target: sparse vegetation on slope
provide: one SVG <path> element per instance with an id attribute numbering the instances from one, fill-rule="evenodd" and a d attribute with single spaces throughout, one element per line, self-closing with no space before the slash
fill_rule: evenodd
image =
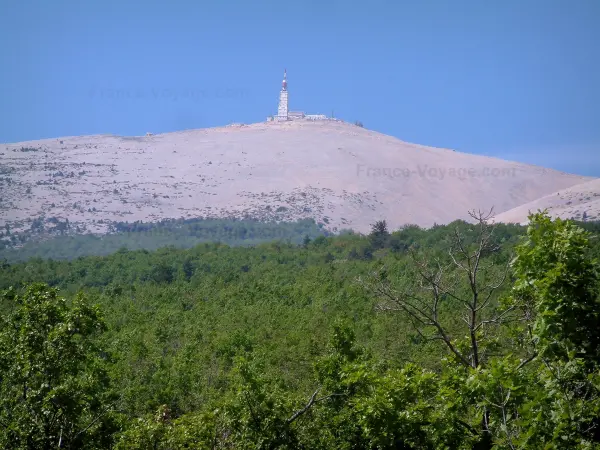
<path id="1" fill-rule="evenodd" d="M 392 229 L 411 222 L 428 227 L 436 223 L 447 223 L 458 218 L 466 220 L 465 208 L 495 206 L 498 213 L 591 179 L 498 159 L 412 144 L 350 123 L 326 120 L 259 123 L 246 126 L 191 130 L 145 137 L 87 136 L 0 145 L 0 153 L 4 153 L 0 171 L 2 196 L 0 203 L 0 226 L 8 223 L 15 232 L 27 231 L 33 219 L 55 217 L 85 231 L 106 232 L 106 222 L 150 222 L 182 217 L 229 218 L 292 222 L 311 218 L 332 232 L 348 227 L 367 234 L 372 221 L 385 217 Z M 20 151 L 33 147 L 38 151 Z"/>

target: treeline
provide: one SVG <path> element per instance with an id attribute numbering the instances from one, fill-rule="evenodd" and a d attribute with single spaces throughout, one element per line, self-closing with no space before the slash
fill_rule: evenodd
<path id="1" fill-rule="evenodd" d="M 312 239 L 308 233 L 300 234 L 315 222 L 308 221 L 308 225 L 298 224 L 280 224 L 281 227 L 288 227 L 299 234 L 294 241 L 274 239 L 246 248 L 236 248 L 223 242 L 206 242 L 190 249 L 181 246 L 154 244 L 160 248 L 155 251 L 145 249 L 129 250 L 123 245 L 104 257 L 90 257 L 64 258 L 54 255 L 50 258 L 39 257 L 29 258 L 23 262 L 4 261 L 3 275 L 0 279 L 0 288 L 39 281 L 74 292 L 79 289 L 92 287 L 101 288 L 114 284 L 131 285 L 137 282 L 170 283 L 177 280 L 190 281 L 194 276 L 220 274 L 224 280 L 235 279 L 239 272 L 248 272 L 252 269 L 268 267 L 271 261 L 277 262 L 273 270 L 280 273 L 289 264 L 299 267 L 327 267 L 329 263 L 365 263 L 381 259 L 382 255 L 405 257 L 410 248 L 436 249 L 443 253 L 448 247 L 454 229 L 466 234 L 473 233 L 473 226 L 465 222 L 458 221 L 446 226 L 435 226 L 428 230 L 412 224 L 390 234 L 385 221 L 374 223 L 372 231 L 367 237 L 350 232 L 337 236 L 318 235 Z M 495 229 L 494 241 L 503 246 L 503 257 L 507 259 L 509 250 L 524 233 L 525 228 L 515 225 L 498 224 Z M 60 255 L 69 252 L 68 238 L 76 242 L 77 237 L 69 237 L 61 241 L 63 249 Z M 111 235 L 102 237 L 92 237 L 103 243 L 110 239 Z M 287 234 L 285 228 L 272 235 Z M 130 235 L 116 235 L 129 238 Z"/>
<path id="2" fill-rule="evenodd" d="M 83 234 L 74 230 L 68 221 L 60 221 L 55 218 L 33 220 L 29 232 L 11 234 L 8 228 L 8 240 L 0 241 L 0 259 L 5 259 L 10 262 L 27 260 L 31 258 L 74 259 L 82 256 L 99 255 L 108 255 L 122 248 L 153 250 L 163 247 L 172 246 L 179 248 L 190 248 L 204 242 L 220 242 L 231 246 L 243 245 L 247 246 L 275 240 L 289 241 L 296 244 L 302 242 L 305 236 L 312 238 L 329 233 L 311 219 L 279 223 L 262 222 L 254 220 L 212 219 L 168 219 L 157 222 L 112 222 L 108 224 L 109 234 Z"/>
<path id="3" fill-rule="evenodd" d="M 600 295 L 597 230 L 589 233 L 571 222 L 553 221 L 539 213 L 528 227 L 491 225 L 485 216 L 475 215 L 473 224 L 459 222 L 426 230 L 414 226 L 390 233 L 385 222 L 377 222 L 368 236 L 349 234 L 302 239 L 301 243 L 273 242 L 247 248 L 207 242 L 190 249 L 164 248 L 153 252 L 120 250 L 108 256 L 83 257 L 67 261 L 37 259 L 0 265 L 2 324 L 0 331 L 0 446 L 7 448 L 116 448 L 120 449 L 247 448 L 376 448 L 383 449 L 600 448 Z"/>
<path id="4" fill-rule="evenodd" d="M 264 222 L 252 219 L 217 219 L 211 218 L 169 219 L 153 222 L 98 222 L 108 227 L 108 233 L 89 233 L 65 220 L 61 220 L 55 217 L 40 217 L 30 221 L 29 229 L 22 232 L 12 232 L 10 226 L 6 223 L 4 231 L 0 231 L 0 259 L 9 262 L 25 261 L 34 258 L 61 260 L 68 260 L 86 256 L 98 256 L 109 255 L 121 249 L 152 251 L 164 247 L 191 248 L 201 243 L 217 242 L 232 246 L 250 246 L 273 241 L 280 241 L 298 244 L 305 240 L 335 234 L 326 230 L 323 223 L 317 223 L 312 219 L 305 219 L 294 222 Z M 574 222 L 585 229 L 597 233 L 600 229 L 600 221 L 593 222 Z M 392 236 L 387 244 L 394 250 L 400 250 L 405 243 Z M 360 250 L 364 252 L 353 256 L 368 257 L 373 248 L 364 248 Z M 403 230 L 425 231 L 416 225 L 405 225 Z M 353 233 L 352 230 L 341 230 L 337 234 Z M 516 225 L 505 225 L 510 229 L 522 228 Z M 379 247 L 381 243 L 375 243 L 374 248 Z M 430 233 L 434 242 L 435 233 Z"/>

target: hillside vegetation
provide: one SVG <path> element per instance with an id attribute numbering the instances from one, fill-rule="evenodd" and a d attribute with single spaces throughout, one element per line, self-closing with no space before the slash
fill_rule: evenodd
<path id="1" fill-rule="evenodd" d="M 27 260 L 34 257 L 54 260 L 72 259 L 84 256 L 96 256 L 107 255 L 123 248 L 131 250 L 154 250 L 164 247 L 191 248 L 201 243 L 218 242 L 233 246 L 248 246 L 278 240 L 294 243 L 301 243 L 304 239 L 330 234 L 310 219 L 301 220 L 289 223 L 263 222 L 254 220 L 212 219 L 193 218 L 195 219 L 170 219 L 157 222 L 107 222 L 109 233 L 82 233 L 67 221 L 37 219 L 32 222 L 29 229 L 21 232 L 11 232 L 9 225 L 0 235 L 0 258 L 10 262 Z"/>
<path id="2" fill-rule="evenodd" d="M 409 226 L 390 234 L 384 221 L 375 222 L 369 235 L 307 236 L 300 241 L 264 243 L 248 247 L 206 242 L 188 249 L 171 246 L 151 251 L 122 249 L 105 256 L 80 256 L 66 252 L 63 260 L 37 258 L 0 264 L 1 311 L 0 354 L 0 448 L 224 449 L 229 448 L 383 449 L 600 448 L 600 281 L 599 277 L 600 225 L 553 220 L 541 212 L 531 217 L 530 226 L 490 225 L 487 215 L 474 212 L 471 223 L 460 221 L 427 229 Z"/>

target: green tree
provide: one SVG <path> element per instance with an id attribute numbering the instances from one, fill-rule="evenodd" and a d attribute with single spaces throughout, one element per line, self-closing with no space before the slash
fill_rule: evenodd
<path id="1" fill-rule="evenodd" d="M 386 247 L 388 243 L 390 236 L 388 229 L 387 224 L 385 220 L 375 222 L 372 226 L 369 236 L 373 248 L 377 249 Z"/>
<path id="2" fill-rule="evenodd" d="M 516 306 L 522 313 L 520 332 L 529 356 L 513 367 L 513 374 L 526 366 L 531 366 L 532 374 L 526 382 L 526 400 L 509 415 L 521 429 L 521 434 L 514 434 L 522 449 L 543 444 L 548 448 L 600 448 L 600 292 L 600 280 L 597 261 L 591 257 L 590 234 L 571 221 L 553 220 L 545 211 L 530 215 L 526 241 L 516 248 L 517 256 L 513 264 L 516 280 L 509 302 L 510 307 Z"/>
<path id="3" fill-rule="evenodd" d="M 315 364 L 316 375 L 321 387 L 311 396 L 314 401 L 309 403 L 315 410 L 311 411 L 312 423 L 306 425 L 312 434 L 305 434 L 306 448 L 338 448 L 407 449 L 463 448 L 470 443 L 470 438 L 458 424 L 455 416 L 438 397 L 439 386 L 436 374 L 424 370 L 413 364 L 408 364 L 401 369 L 390 369 L 374 360 L 364 348 L 356 345 L 354 333 L 348 325 L 339 322 L 334 325 L 328 353 Z"/>
<path id="4" fill-rule="evenodd" d="M 13 313 L 2 319 L 0 334 L 0 425 L 0 447 L 5 448 L 23 449 L 103 447 L 108 444 L 98 436 L 111 434 L 101 432 L 107 424 L 106 417 L 110 406 L 106 395 L 108 382 L 101 351 L 94 337 L 104 331 L 105 327 L 97 308 L 88 305 L 83 296 L 79 295 L 70 307 L 64 298 L 59 298 L 57 290 L 42 284 L 33 284 L 21 296 L 12 289 L 3 293 L 2 301 L 13 303 L 16 307 Z"/>
<path id="5" fill-rule="evenodd" d="M 303 248 L 307 248 L 311 241 L 310 236 L 306 235 L 304 235 L 304 236 L 302 244 Z"/>
<path id="6" fill-rule="evenodd" d="M 521 311 L 516 323 L 522 324 L 513 330 L 523 346 L 521 359 L 509 354 L 503 358 L 492 358 L 486 366 L 471 371 L 466 378 L 460 373 L 456 379 L 462 379 L 461 397 L 474 399 L 462 411 L 467 415 L 477 416 L 484 414 L 484 423 L 492 448 L 549 448 L 600 448 L 600 372 L 598 368 L 599 335 L 598 322 L 600 311 L 597 263 L 591 258 L 589 235 L 571 221 L 551 220 L 545 211 L 530 216 L 526 240 L 516 248 L 517 255 L 512 265 L 516 281 L 504 307 L 506 311 L 510 310 Z"/>
<path id="7" fill-rule="evenodd" d="M 600 280 L 597 261 L 590 257 L 590 234 L 570 221 L 558 219 L 552 221 L 546 212 L 541 212 L 530 216 L 530 224 L 527 230 L 527 241 L 518 247 L 514 267 L 517 280 L 513 292 L 513 303 L 521 308 L 528 319 L 531 342 L 539 353 L 546 358 L 566 360 L 570 358 L 582 358 L 594 366 L 600 365 Z"/>
<path id="8" fill-rule="evenodd" d="M 174 268 L 167 264 L 163 263 L 159 263 L 150 270 L 149 279 L 157 283 L 169 283 L 173 282 L 175 276 L 175 272 Z"/>

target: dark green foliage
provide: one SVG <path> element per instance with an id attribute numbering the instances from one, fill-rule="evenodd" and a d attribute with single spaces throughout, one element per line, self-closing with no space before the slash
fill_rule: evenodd
<path id="1" fill-rule="evenodd" d="M 160 263 L 151 269 L 148 275 L 144 277 L 145 280 L 149 280 L 158 283 L 171 283 L 174 279 L 175 269 L 172 267 L 164 263 Z"/>
<path id="2" fill-rule="evenodd" d="M 303 239 L 303 240 L 302 244 L 304 248 L 307 248 L 311 241 L 310 237 L 307 235 L 305 235 Z"/>
<path id="3" fill-rule="evenodd" d="M 374 249 L 378 249 L 386 247 L 388 245 L 390 234 L 388 230 L 386 221 L 384 220 L 382 221 L 378 221 L 373 224 L 371 232 L 369 236 L 371 241 L 371 245 L 372 245 Z"/>
<path id="4" fill-rule="evenodd" d="M 219 242 L 230 245 L 248 246 L 277 240 L 300 244 L 308 237 L 310 239 L 327 234 L 312 220 L 301 220 L 291 223 L 265 223 L 254 220 L 210 219 L 171 219 L 153 223 L 146 223 L 139 221 L 133 223 L 121 222 L 114 222 L 109 225 L 111 234 L 102 236 L 90 234 L 74 234 L 67 219 L 64 223 L 55 217 L 35 219 L 29 231 L 20 234 L 25 245 L 17 250 L 9 248 L 0 251 L 0 257 L 13 261 L 23 261 L 35 257 L 59 259 L 73 259 L 83 256 L 111 254 L 123 247 L 133 250 L 155 250 L 162 247 L 173 246 L 177 248 L 190 248 L 205 242 Z M 7 233 L 11 230 L 6 223 Z"/>

